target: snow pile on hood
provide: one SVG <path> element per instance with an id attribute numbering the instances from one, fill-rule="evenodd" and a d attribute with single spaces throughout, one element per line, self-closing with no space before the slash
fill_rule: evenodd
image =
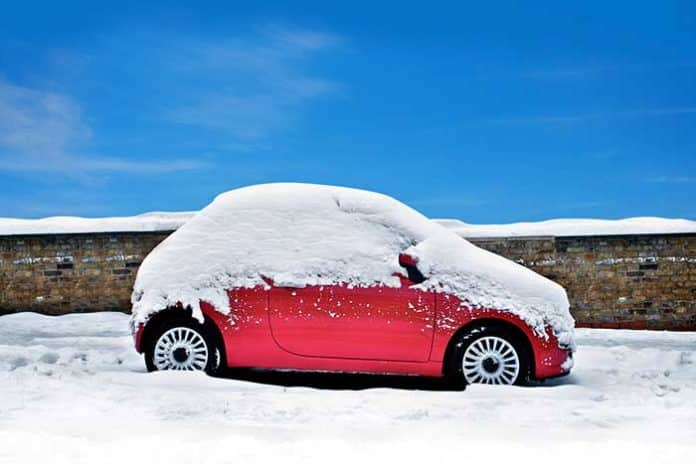
<path id="1" fill-rule="evenodd" d="M 438 219 L 434 221 L 452 230 L 460 236 L 470 238 L 481 237 L 549 236 L 582 236 L 605 235 L 643 234 L 692 233 L 696 232 L 696 221 L 684 219 L 673 219 L 654 217 L 637 217 L 617 220 L 585 219 L 558 219 L 536 222 L 525 222 L 506 224 L 470 224 L 454 219 Z"/>
<path id="2" fill-rule="evenodd" d="M 226 289 L 238 287 L 268 286 L 264 278 L 284 286 L 328 285 L 339 283 L 356 286 L 399 286 L 400 282 L 393 273 L 403 272 L 398 263 L 398 255 L 406 250 L 417 257 L 423 272 L 428 278 L 422 285 L 433 290 L 452 292 L 470 305 L 512 311 L 543 335 L 545 323 L 551 325 L 558 336 L 572 332 L 573 323 L 565 291 L 555 283 L 513 262 L 478 248 L 404 204 L 382 194 L 340 187 L 300 184 L 265 184 L 238 189 L 220 195 L 210 204 L 166 239 L 150 253 L 139 268 L 132 298 L 134 323 L 144 322 L 153 313 L 179 303 L 191 307 L 195 317 L 202 319 L 199 302 L 206 301 L 222 312 L 230 312 Z"/>
<path id="3" fill-rule="evenodd" d="M 164 231 L 177 229 L 196 214 L 193 212 L 152 212 L 130 217 L 119 217 L 89 218 L 65 216 L 50 217 L 39 219 L 28 219 L 0 218 L 0 235 L 20 235 L 43 234 L 76 233 L 125 232 L 139 232 Z"/>

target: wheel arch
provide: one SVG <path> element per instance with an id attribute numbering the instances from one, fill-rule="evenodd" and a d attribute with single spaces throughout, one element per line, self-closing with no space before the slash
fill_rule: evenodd
<path id="1" fill-rule="evenodd" d="M 455 354 L 457 342 L 464 334 L 473 330 L 484 327 L 495 327 L 504 330 L 522 344 L 525 349 L 528 360 L 529 369 L 528 376 L 533 376 L 535 372 L 535 355 L 533 347 L 529 337 L 522 328 L 510 321 L 493 317 L 485 317 L 470 321 L 461 327 L 452 334 L 446 348 L 442 365 L 442 372 L 443 376 L 447 376 L 451 368 Z"/>
<path id="2" fill-rule="evenodd" d="M 211 318 L 204 316 L 204 322 L 201 324 L 199 320 L 193 317 L 190 306 L 185 307 L 177 306 L 173 306 L 157 312 L 149 318 L 143 326 L 140 345 L 142 352 L 150 348 L 153 342 L 152 336 L 157 333 L 162 324 L 167 323 L 177 319 L 188 321 L 193 321 L 201 327 L 205 335 L 209 336 L 219 349 L 220 353 L 222 365 L 226 366 L 226 356 L 224 339 L 220 330 L 216 323 Z"/>

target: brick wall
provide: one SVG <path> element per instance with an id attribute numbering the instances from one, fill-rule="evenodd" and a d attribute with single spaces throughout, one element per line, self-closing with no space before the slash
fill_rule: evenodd
<path id="1" fill-rule="evenodd" d="M 666 234 L 580 237 L 543 237 L 471 239 L 476 244 L 520 263 L 558 282 L 567 289 L 574 315 L 581 326 L 696 330 L 696 234 Z M 137 268 L 149 251 L 167 236 L 168 232 L 153 233 L 119 233 L 0 236 L 0 314 L 29 310 L 52 314 L 89 311 L 128 310 L 130 293 Z"/>
<path id="2" fill-rule="evenodd" d="M 130 305 L 130 294 L 138 266 L 149 252 L 170 233 L 115 233 L 0 236 L 0 314 L 29 310 L 50 314 L 62 314 L 74 312 L 105 311 L 115 310 L 128 312 Z"/>
<path id="3" fill-rule="evenodd" d="M 638 235 L 571 237 L 537 237 L 490 239 L 470 239 L 477 245 L 516 261 L 557 282 L 566 288 L 571 304 L 571 310 L 579 326 L 615 328 L 639 328 L 685 330 L 696 330 L 696 234 L 667 234 L 663 235 Z"/>

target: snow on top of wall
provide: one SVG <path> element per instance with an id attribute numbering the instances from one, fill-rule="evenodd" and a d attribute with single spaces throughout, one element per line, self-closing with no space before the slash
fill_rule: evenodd
<path id="1" fill-rule="evenodd" d="M 654 217 L 638 217 L 616 220 L 588 219 L 556 219 L 537 222 L 524 222 L 505 224 L 469 224 L 456 219 L 434 219 L 435 222 L 466 238 L 487 237 L 561 236 L 621 235 L 630 234 L 696 233 L 696 221 L 684 219 L 673 219 Z M 133 232 L 171 231 L 177 229 L 194 216 L 196 212 L 151 212 L 129 217 L 88 218 L 67 216 L 60 216 L 35 219 L 0 218 L 0 235 L 22 235 L 72 233 Z"/>
<path id="2" fill-rule="evenodd" d="M 191 307 L 195 316 L 202 319 L 199 303 L 204 300 L 223 313 L 231 312 L 226 289 L 259 286 L 268 289 L 267 278 L 277 285 L 292 287 L 340 284 L 365 287 L 375 286 L 400 287 L 400 280 L 394 273 L 404 273 L 398 262 L 399 254 L 406 251 L 419 259 L 419 266 L 428 278 L 421 284 L 424 289 L 455 294 L 469 307 L 493 308 L 511 312 L 527 322 L 540 336 L 545 336 L 545 326 L 550 325 L 560 340 L 570 344 L 574 322 L 568 310 L 569 305 L 564 288 L 518 264 L 477 247 L 397 200 L 381 194 L 348 188 L 305 184 L 265 184 L 238 189 L 220 195 L 209 205 L 161 243 L 146 257 L 138 271 L 132 298 L 133 323 L 144 322 L 154 312 L 179 304 Z"/>
<path id="3" fill-rule="evenodd" d="M 167 231 L 177 229 L 195 215 L 195 212 L 151 212 L 131 217 L 119 217 L 89 218 L 66 216 L 49 217 L 40 219 L 28 219 L 0 218 L 0 235 L 22 235 L 45 234 L 72 233 L 128 232 Z"/>
<path id="4" fill-rule="evenodd" d="M 536 236 L 581 236 L 604 235 L 653 234 L 676 233 L 696 233 L 696 221 L 684 219 L 673 219 L 654 217 L 637 217 L 617 220 L 585 219 L 558 219 L 536 222 L 525 222 L 506 224 L 470 224 L 454 219 L 439 219 L 433 220 L 465 238 L 486 237 L 513 237 Z"/>

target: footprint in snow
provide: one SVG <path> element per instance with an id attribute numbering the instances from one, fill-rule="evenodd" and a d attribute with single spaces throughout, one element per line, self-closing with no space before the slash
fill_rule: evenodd
<path id="1" fill-rule="evenodd" d="M 82 362 L 82 363 L 86 363 L 87 361 L 87 354 L 85 353 L 76 353 L 72 356 L 71 360 Z"/>
<path id="2" fill-rule="evenodd" d="M 12 371 L 18 368 L 26 366 L 29 364 L 29 360 L 26 357 L 20 356 L 10 360 L 9 364 L 10 366 L 9 370 Z"/>
<path id="3" fill-rule="evenodd" d="M 678 361 L 678 365 L 682 366 L 694 364 L 692 358 L 691 360 L 692 352 L 681 352 Z"/>
<path id="4" fill-rule="evenodd" d="M 54 364 L 58 361 L 59 357 L 59 355 L 55 353 L 49 352 L 48 353 L 44 353 L 38 360 L 43 363 L 48 364 Z"/>
<path id="5" fill-rule="evenodd" d="M 676 393 L 680 391 L 680 387 L 674 385 L 662 384 L 656 384 L 651 389 L 655 395 L 659 397 L 663 397 L 670 393 Z"/>
<path id="6" fill-rule="evenodd" d="M 429 412 L 423 409 L 419 409 L 403 415 L 401 415 L 396 417 L 397 420 L 420 420 L 429 417 Z"/>

